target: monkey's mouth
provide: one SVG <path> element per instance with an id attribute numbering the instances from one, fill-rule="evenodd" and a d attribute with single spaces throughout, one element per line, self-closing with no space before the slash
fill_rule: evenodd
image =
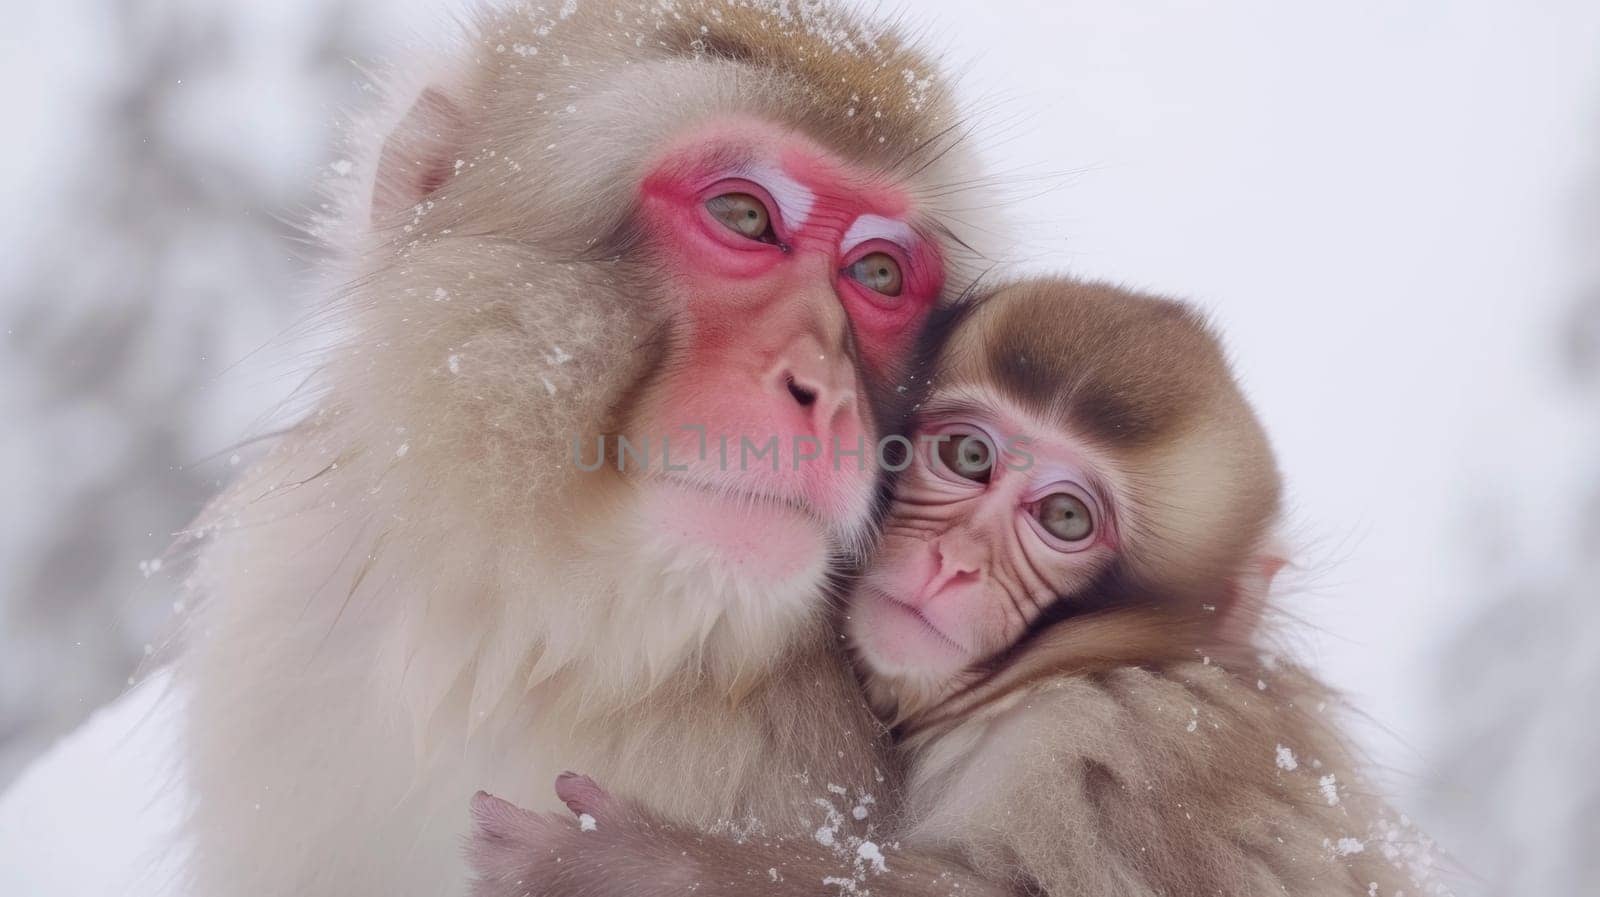
<path id="1" fill-rule="evenodd" d="M 891 612 L 915 621 L 925 633 L 935 641 L 963 657 L 971 657 L 971 652 L 947 634 L 920 610 L 898 599 L 882 589 L 873 587 L 863 587 L 866 594 L 881 603 Z"/>
<path id="2" fill-rule="evenodd" d="M 804 501 L 757 490 L 731 489 L 724 483 L 708 483 L 689 478 L 658 476 L 645 480 L 635 518 L 653 544 L 673 553 L 680 563 L 712 565 L 730 578 L 758 591 L 803 586 L 806 596 L 819 595 L 814 586 L 821 583 L 827 571 L 833 542 L 828 529 Z"/>
<path id="3" fill-rule="evenodd" d="M 731 483 L 719 482 L 688 476 L 669 474 L 662 474 L 651 479 L 657 482 L 703 495 L 736 508 L 785 510 L 804 516 L 821 528 L 828 529 L 828 523 L 804 497 L 783 495 L 767 490 L 750 488 Z"/>

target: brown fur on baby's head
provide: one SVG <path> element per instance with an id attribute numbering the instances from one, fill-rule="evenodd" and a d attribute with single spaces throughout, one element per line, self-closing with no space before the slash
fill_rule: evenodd
<path id="1" fill-rule="evenodd" d="M 1236 601 L 1258 565 L 1280 510 L 1281 481 L 1268 438 L 1230 368 L 1221 340 L 1196 309 L 1184 303 L 1106 284 L 1062 278 L 1037 278 L 1004 286 L 952 316 L 935 366 L 934 393 L 983 386 L 1098 452 L 1117 481 L 1115 515 L 1119 536 L 1119 555 L 1094 598 L 1095 606 L 1129 602 L 1217 615 L 1208 628 L 1220 633 L 1225 618 L 1253 617 L 1259 609 Z M 1057 614 L 1082 612 L 1086 606 L 1062 601 Z"/>

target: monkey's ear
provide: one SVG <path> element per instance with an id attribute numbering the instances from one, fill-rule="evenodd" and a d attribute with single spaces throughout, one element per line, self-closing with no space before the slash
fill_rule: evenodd
<path id="1" fill-rule="evenodd" d="M 1289 563 L 1283 546 L 1274 540 L 1256 551 L 1249 557 L 1233 583 L 1227 600 L 1216 607 L 1214 638 L 1218 644 L 1239 649 L 1250 648 L 1267 614 L 1273 583 L 1277 575 Z"/>
<path id="2" fill-rule="evenodd" d="M 375 178 L 371 207 L 371 223 L 376 226 L 393 219 L 396 214 L 417 204 L 437 190 L 453 174 L 456 151 L 462 138 L 463 118 L 460 106 L 437 86 L 424 89 L 385 141 L 380 154 Z"/>

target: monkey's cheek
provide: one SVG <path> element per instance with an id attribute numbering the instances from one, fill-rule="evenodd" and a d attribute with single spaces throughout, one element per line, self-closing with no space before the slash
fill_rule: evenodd
<path id="1" fill-rule="evenodd" d="M 757 589 L 813 588 L 824 580 L 828 563 L 828 537 L 816 521 L 801 511 L 780 501 L 736 495 L 723 495 L 669 482 L 656 482 L 644 488 L 636 524 L 644 528 L 647 542 L 671 558 L 673 565 L 682 569 L 699 569 L 715 573 L 742 586 Z"/>

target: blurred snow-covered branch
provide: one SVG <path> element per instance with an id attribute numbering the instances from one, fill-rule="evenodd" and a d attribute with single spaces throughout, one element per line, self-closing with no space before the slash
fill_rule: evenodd
<path id="1" fill-rule="evenodd" d="M 1590 892 L 1600 877 L 1600 779 L 1593 770 L 1600 753 L 1600 485 L 1600 338 L 1600 219 L 1584 222 L 1578 263 L 1582 281 L 1570 314 L 1563 317 L 1557 343 L 1570 387 L 1570 413 L 1588 426 L 1574 428 L 1589 435 L 1591 468 L 1578 474 L 1567 507 L 1540 521 L 1536 532 L 1503 533 L 1511 544 L 1485 549 L 1489 602 L 1448 646 L 1438 666 L 1439 737 L 1431 752 L 1432 815 L 1449 830 L 1436 833 L 1458 850 L 1463 867 L 1494 897 L 1529 897 Z M 1584 212 L 1591 215 L 1600 185 L 1598 172 Z M 1560 543 L 1532 560 L 1539 543 Z"/>
<path id="2" fill-rule="evenodd" d="M 77 0 L 47 12 L 76 79 L 51 80 L 52 62 L 24 75 L 57 106 L 53 126 L 73 131 L 65 156 L 35 160 L 38 176 L 20 178 L 22 194 L 7 205 L 29 225 L 18 233 L 25 246 L 0 273 L 0 317 L 5 325 L 0 394 L 10 426 L 0 445 L 5 469 L 26 472 L 0 509 L 0 782 L 13 776 L 23 761 L 118 692 L 171 615 L 172 579 L 142 576 L 215 485 L 216 472 L 197 462 L 243 435 L 249 424 L 241 408 L 261 409 L 267 402 L 238 399 L 250 386 L 219 374 L 284 328 L 295 312 L 306 264 L 290 220 L 315 200 L 311 189 L 341 105 L 352 98 L 359 74 L 349 60 L 362 54 L 353 2 L 261 4 L 235 0 Z"/>

